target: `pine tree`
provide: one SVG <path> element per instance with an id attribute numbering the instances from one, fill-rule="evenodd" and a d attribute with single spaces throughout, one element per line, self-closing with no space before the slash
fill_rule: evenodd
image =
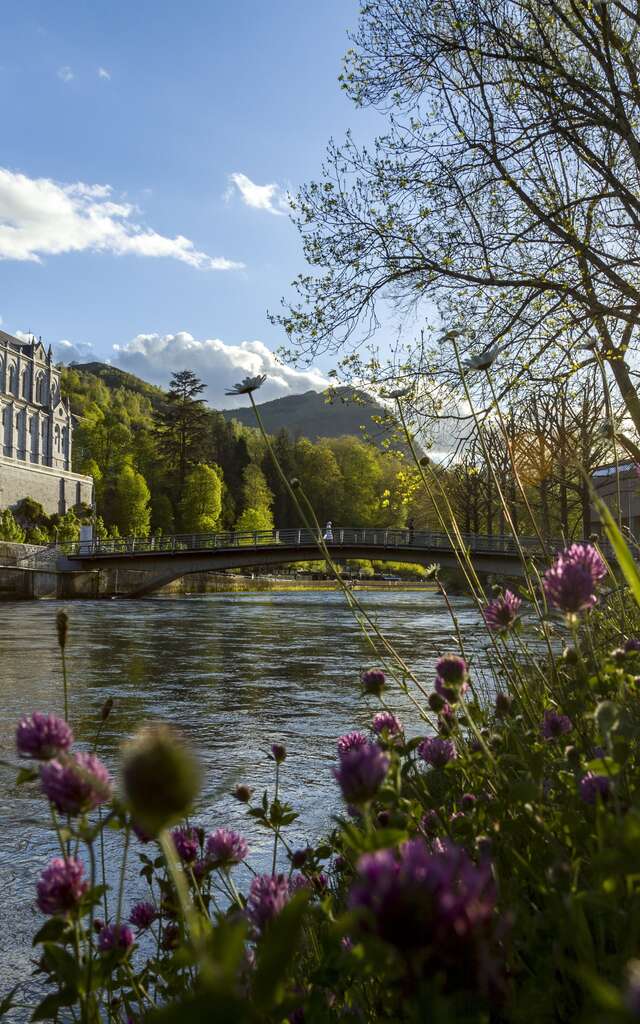
<path id="1" fill-rule="evenodd" d="M 177 497 L 179 501 L 183 498 L 186 477 L 189 468 L 197 463 L 203 456 L 206 444 L 209 413 L 204 404 L 204 400 L 198 397 L 207 386 L 190 370 L 184 370 L 173 374 L 165 404 L 159 413 L 159 424 L 156 431 L 160 444 L 160 454 L 164 461 L 177 472 Z"/>

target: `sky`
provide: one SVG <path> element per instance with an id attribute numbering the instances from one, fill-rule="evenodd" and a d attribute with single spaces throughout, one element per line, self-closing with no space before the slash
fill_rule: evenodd
<path id="1" fill-rule="evenodd" d="M 218 408 L 240 404 L 223 397 L 224 389 L 246 374 L 266 372 L 270 381 L 259 394 L 263 400 L 325 386 L 328 363 L 301 372 L 281 365 L 272 353 L 286 340 L 267 318 L 267 310 L 276 311 L 294 276 L 305 269 L 299 235 L 284 210 L 286 192 L 319 175 L 326 143 L 352 129 L 356 138 L 369 139 L 380 126 L 374 112 L 357 110 L 339 88 L 338 77 L 359 6 L 356 0 L 238 0 L 137 1 L 25 0 L 4 10 L 0 84 L 3 129 L 0 162 L 0 313 L 2 329 L 20 337 L 30 331 L 52 344 L 59 359 L 109 361 L 154 383 L 166 384 L 172 371 L 189 367 L 206 380 L 208 400 Z"/>

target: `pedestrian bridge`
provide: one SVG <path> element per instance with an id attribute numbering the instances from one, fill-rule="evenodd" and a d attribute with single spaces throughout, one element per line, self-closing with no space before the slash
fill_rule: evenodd
<path id="1" fill-rule="evenodd" d="M 322 559 L 319 543 L 323 535 L 321 531 L 306 529 L 282 529 L 266 531 L 193 534 L 112 540 L 86 540 L 62 546 L 70 569 L 135 569 L 149 572 L 149 583 L 135 591 L 137 595 L 151 592 L 186 574 L 235 568 L 266 567 Z M 334 528 L 331 538 L 324 542 L 335 560 L 360 559 L 411 563 L 426 565 L 435 562 L 444 567 L 455 567 L 459 562 L 446 534 L 394 528 L 344 528 Z M 462 539 L 477 570 L 483 573 L 519 576 L 524 572 L 514 537 L 463 534 Z M 519 542 L 528 556 L 543 555 L 540 542 L 532 538 L 520 538 Z M 549 551 L 554 552 L 564 546 L 561 540 L 548 542 Z"/>

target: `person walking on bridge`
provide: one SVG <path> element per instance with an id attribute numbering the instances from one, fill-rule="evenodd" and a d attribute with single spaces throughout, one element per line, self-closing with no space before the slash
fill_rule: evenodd
<path id="1" fill-rule="evenodd" d="M 327 520 L 323 537 L 325 541 L 333 542 L 333 537 L 332 522 Z"/>

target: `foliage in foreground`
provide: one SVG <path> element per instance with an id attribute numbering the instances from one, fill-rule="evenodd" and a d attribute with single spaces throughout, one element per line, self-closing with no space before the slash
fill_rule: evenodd
<path id="1" fill-rule="evenodd" d="M 595 548 L 577 544 L 556 558 L 537 596 L 565 616 L 547 624 L 575 637 L 558 657 L 534 655 L 523 641 L 521 598 L 507 591 L 488 604 L 484 615 L 503 682 L 491 705 L 478 699 L 473 669 L 460 655 L 443 656 L 436 662 L 434 689 L 421 704 L 425 735 L 410 740 L 387 704 L 391 680 L 379 669 L 363 674 L 362 693 L 380 703 L 368 735 L 352 732 L 338 739 L 335 775 L 345 806 L 330 836 L 314 848 L 293 850 L 286 833 L 298 815 L 281 797 L 288 763 L 285 747 L 272 745 L 276 789 L 255 800 L 249 784 L 234 791 L 252 818 L 274 836 L 271 872 L 254 875 L 246 892 L 237 888 L 238 866 L 250 860 L 245 838 L 224 828 L 209 832 L 188 816 L 199 789 L 198 765 L 177 737 L 165 728 L 143 731 L 125 751 L 118 792 L 95 752 L 77 751 L 65 720 L 37 713 L 19 722 L 17 753 L 39 767 L 21 769 L 18 782 L 38 783 L 49 805 L 61 852 L 41 875 L 35 898 L 46 919 L 34 939 L 47 992 L 31 1019 L 266 1021 L 625 1021 L 640 1016 L 639 949 L 640 776 L 638 759 L 640 663 L 637 613 L 624 606 L 617 587 L 606 595 L 601 610 L 594 608 L 607 571 Z M 123 891 L 107 892 L 98 864 L 104 829 L 113 830 L 138 859 L 148 895 L 132 907 Z M 63 654 L 68 627 L 62 614 L 58 631 Z"/>

